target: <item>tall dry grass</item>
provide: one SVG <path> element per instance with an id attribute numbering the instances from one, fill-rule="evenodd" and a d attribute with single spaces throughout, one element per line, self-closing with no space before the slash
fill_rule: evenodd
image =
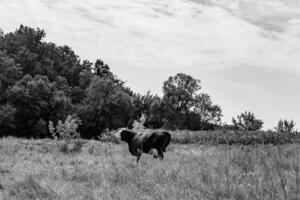
<path id="1" fill-rule="evenodd" d="M 103 199 L 188 199 L 236 199 L 240 200 L 247 199 L 258 199 L 265 200 L 272 199 L 293 200 L 300 199 L 299 176 L 300 152 L 300 145 L 295 144 L 275 146 L 269 145 L 236 146 L 222 145 L 215 146 L 209 145 L 185 145 L 171 144 L 168 148 L 164 161 L 155 160 L 151 155 L 142 155 L 139 165 L 137 166 L 134 158 L 129 154 L 126 144 L 105 143 L 93 141 L 87 141 L 81 152 L 74 154 L 60 152 L 59 146 L 50 140 L 24 140 L 12 138 L 2 138 L 0 142 L 0 182 L 2 189 L 0 187 L 0 199 L 53 199 L 71 200 L 76 199 L 88 199 L 92 200 Z"/>

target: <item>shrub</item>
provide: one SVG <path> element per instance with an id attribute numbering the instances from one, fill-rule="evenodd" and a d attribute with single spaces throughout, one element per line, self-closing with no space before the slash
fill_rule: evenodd
<path id="1" fill-rule="evenodd" d="M 280 119 L 277 125 L 277 127 L 275 127 L 275 130 L 278 132 L 283 132 L 290 133 L 294 132 L 295 123 L 292 119 L 291 121 L 285 120 Z"/>
<path id="2" fill-rule="evenodd" d="M 263 121 L 258 119 L 257 120 L 255 116 L 253 113 L 245 111 L 246 112 L 242 113 L 238 116 L 237 115 L 237 119 L 233 118 L 232 117 L 232 121 L 236 129 L 242 130 L 255 131 L 260 130 L 263 126 Z"/>
<path id="3" fill-rule="evenodd" d="M 77 152 L 81 151 L 82 147 L 82 142 L 78 139 L 80 139 L 80 134 L 77 130 L 79 125 L 81 122 L 79 118 L 75 116 L 68 115 L 65 121 L 63 122 L 59 120 L 55 128 L 52 121 L 49 122 L 49 130 L 55 140 L 62 140 L 63 142 L 60 147 L 61 152 Z"/>
<path id="4" fill-rule="evenodd" d="M 299 143 L 300 141 L 300 132 L 297 132 L 282 134 L 272 131 L 246 131 L 240 130 L 236 131 L 232 130 L 220 130 L 216 131 L 177 131 L 171 132 L 172 137 L 172 143 L 187 144 L 206 144 L 208 145 L 227 144 L 231 145 L 236 144 L 246 145 L 263 144 L 274 144 Z"/>
<path id="5" fill-rule="evenodd" d="M 137 132 L 143 131 L 145 128 L 145 126 L 144 126 L 146 122 L 146 115 L 144 114 L 143 113 L 138 121 L 136 120 L 133 122 L 132 127 L 133 125 L 133 130 Z"/>
<path id="6" fill-rule="evenodd" d="M 115 131 L 110 131 L 107 129 L 97 138 L 102 142 L 109 142 L 113 143 L 118 144 L 120 143 L 119 139 L 114 136 Z"/>

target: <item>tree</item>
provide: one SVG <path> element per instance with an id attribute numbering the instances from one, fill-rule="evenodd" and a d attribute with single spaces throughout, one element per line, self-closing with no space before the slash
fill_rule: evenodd
<path id="1" fill-rule="evenodd" d="M 100 59 L 97 59 L 94 66 L 94 71 L 96 75 L 102 78 L 110 77 L 113 76 L 113 75 L 110 70 L 110 67 L 106 64 Z"/>
<path id="2" fill-rule="evenodd" d="M 294 132 L 295 124 L 295 123 L 292 119 L 291 121 L 285 120 L 280 119 L 278 122 L 277 127 L 275 127 L 275 129 L 277 132 L 281 132 L 290 133 Z"/>
<path id="3" fill-rule="evenodd" d="M 258 119 L 256 119 L 255 115 L 253 113 L 245 111 L 246 112 L 242 113 L 238 116 L 237 115 L 237 119 L 233 118 L 232 119 L 233 125 L 234 123 L 235 128 L 243 130 L 247 130 L 252 131 L 260 130 L 263 126 L 263 121 Z"/>
<path id="4" fill-rule="evenodd" d="M 10 105 L 0 105 L 0 136 L 14 135 L 15 133 L 16 126 L 15 125 L 15 119 L 14 114 L 15 116 L 16 109 Z"/>
<path id="5" fill-rule="evenodd" d="M 0 104 L 5 104 L 7 100 L 7 89 L 14 85 L 17 80 L 21 77 L 22 73 L 22 72 L 21 68 L 17 65 L 15 64 L 14 59 L 11 58 L 5 53 L 0 50 Z"/>
<path id="6" fill-rule="evenodd" d="M 85 60 L 81 62 L 79 58 L 69 46 L 58 46 L 54 43 L 42 41 L 46 35 L 43 29 L 33 28 L 21 25 L 16 31 L 5 34 L 0 30 L 0 105 L 10 104 L 15 110 L 14 121 L 17 135 L 22 136 L 31 137 L 33 132 L 38 132 L 35 137 L 43 137 L 49 133 L 44 131 L 49 119 L 55 121 L 65 118 L 67 114 L 73 114 L 74 111 L 78 111 L 79 107 L 85 107 L 84 103 L 87 102 L 87 88 L 89 88 L 93 77 L 97 76 L 101 78 L 111 78 L 113 84 L 123 84 L 122 81 L 114 77 L 110 70 L 109 66 L 99 59 L 96 62 L 94 66 L 91 62 Z M 122 91 L 129 91 L 124 87 Z"/>
<path id="7" fill-rule="evenodd" d="M 196 94 L 195 101 L 193 108 L 194 112 L 200 117 L 202 123 L 207 124 L 218 124 L 221 122 L 222 112 L 221 107 L 218 105 L 213 104 L 213 103 L 210 96 L 208 94 L 202 93 L 197 95 Z"/>
<path id="8" fill-rule="evenodd" d="M 115 129 L 121 127 L 128 126 L 131 119 L 132 119 L 133 109 L 131 102 L 131 98 L 124 90 L 123 85 L 120 81 L 113 78 L 101 78 L 97 76 L 92 79 L 90 86 L 86 89 L 87 96 L 83 105 L 79 107 L 78 114 L 82 122 L 80 129 L 83 137 L 87 138 L 96 137 L 100 135 L 104 129 Z"/>
<path id="9" fill-rule="evenodd" d="M 144 126 L 150 128 L 160 128 L 162 127 L 164 122 L 163 115 L 164 112 L 163 107 L 162 100 L 159 96 L 155 95 L 152 95 L 149 90 L 145 95 L 138 94 L 134 94 L 133 97 L 133 101 L 132 103 L 135 110 L 134 114 L 135 120 L 137 120 L 144 115 L 145 115 L 146 120 Z"/>
<path id="10" fill-rule="evenodd" d="M 42 43 L 42 40 L 45 36 L 45 32 L 40 29 L 36 29 L 30 28 L 22 25 L 13 33 L 9 33 L 4 35 L 0 43 L 0 50 L 5 50 L 8 56 L 14 59 L 15 63 L 19 64 L 22 68 L 23 74 L 32 74 L 35 69 L 37 70 L 41 64 L 38 60 L 38 54 L 39 48 Z"/>
<path id="11" fill-rule="evenodd" d="M 190 129 L 189 116 L 189 111 L 194 104 L 194 99 L 197 93 L 201 88 L 200 84 L 200 80 L 195 79 L 191 76 L 183 73 L 179 73 L 174 76 L 169 77 L 169 79 L 163 83 L 163 94 L 164 94 L 163 98 L 164 104 L 168 111 L 166 117 L 168 125 L 166 126 L 174 125 L 180 128 L 186 128 Z M 185 120 L 179 120 L 183 118 Z"/>
<path id="12" fill-rule="evenodd" d="M 163 101 L 165 117 L 165 128 L 174 128 L 201 129 L 210 129 L 212 128 L 211 124 L 219 123 L 221 119 L 222 113 L 220 106 L 213 104 L 209 95 L 208 94 L 200 93 L 201 86 L 200 85 L 200 80 L 196 79 L 189 75 L 181 73 L 174 76 L 170 76 L 168 80 L 164 82 L 163 89 L 164 96 L 163 97 Z"/>
<path id="13" fill-rule="evenodd" d="M 210 129 L 215 124 L 219 123 L 222 114 L 219 106 L 213 104 L 209 95 L 200 92 L 200 81 L 187 74 L 179 73 L 165 81 L 163 87 L 164 96 L 162 98 L 149 92 L 144 95 L 134 93 L 130 88 L 125 86 L 123 81 L 111 72 L 110 66 L 98 58 L 95 63 L 85 60 L 81 61 L 70 46 L 59 46 L 53 43 L 43 41 L 46 35 L 44 30 L 37 28 L 32 28 L 21 25 L 16 31 L 4 34 L 0 29 L 0 125 L 1 133 L 10 134 L 25 137 L 50 137 L 47 127 L 50 120 L 55 123 L 59 120 L 65 119 L 68 114 L 76 114 L 82 119 L 82 123 L 79 127 L 82 136 L 87 138 L 99 136 L 104 129 L 113 129 L 125 126 L 131 126 L 134 121 L 145 115 L 145 127 L 156 128 L 167 127 L 165 128 Z"/>
<path id="14" fill-rule="evenodd" d="M 18 136 L 31 137 L 33 136 L 38 137 L 44 137 L 48 136 L 47 126 L 47 122 L 51 120 L 56 121 L 61 118 L 64 118 L 68 111 L 70 107 L 68 99 L 64 94 L 64 92 L 57 90 L 55 82 L 50 82 L 46 76 L 42 76 L 38 75 L 33 78 L 29 75 L 26 75 L 11 88 L 9 92 L 9 103 L 16 108 L 15 118 L 16 122 L 17 132 Z"/>

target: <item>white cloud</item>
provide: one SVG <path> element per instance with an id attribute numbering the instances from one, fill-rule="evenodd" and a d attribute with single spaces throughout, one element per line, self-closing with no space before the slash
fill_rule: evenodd
<path id="1" fill-rule="evenodd" d="M 233 82 L 221 76 L 225 83 L 213 83 L 217 74 L 221 75 L 224 70 L 238 69 L 248 70 L 251 66 L 258 66 L 263 74 L 266 70 L 274 70 L 283 69 L 299 76 L 300 70 L 300 5 L 298 0 L 263 0 L 259 1 L 241 0 L 195 0 L 191 1 L 179 0 L 87 0 L 83 1 L 67 0 L 23 0 L 22 2 L 15 0 L 2 0 L 0 6 L 0 23 L 5 32 L 13 31 L 21 24 L 45 29 L 47 34 L 46 40 L 71 46 L 81 58 L 93 60 L 99 57 L 112 66 L 113 71 L 128 82 L 130 86 L 144 92 L 149 89 L 156 93 L 160 93 L 162 82 L 170 75 L 180 72 L 191 73 L 205 82 L 210 83 L 209 89 L 216 97 L 217 103 L 225 106 L 224 110 L 230 114 L 231 98 L 241 98 L 237 107 L 239 109 L 249 104 L 248 96 L 234 94 L 236 88 L 241 91 L 261 91 L 262 86 L 267 83 L 262 82 L 258 85 L 237 80 Z M 226 93 L 219 92 L 225 84 L 229 88 Z M 256 95 L 263 95 L 262 91 Z M 137 71 L 140 76 L 136 78 Z M 263 109 L 262 103 L 259 108 Z"/>
<path id="2" fill-rule="evenodd" d="M 205 1 L 198 5 L 192 1 L 174 0 L 166 0 L 158 1 L 148 0 L 138 1 L 132 0 L 126 1 L 120 0 L 110 1 L 106 0 L 98 1 L 87 0 L 83 1 L 75 1 L 69 0 L 61 1 L 47 0 L 49 1 L 28 0 L 21 4 L 15 0 L 5 0 L 1 7 L 0 21 L 4 26 L 5 30 L 12 30 L 22 23 L 45 28 L 48 34 L 48 40 L 71 45 L 83 58 L 94 59 L 101 56 L 109 63 L 124 64 L 124 60 L 129 65 L 159 67 L 197 66 L 201 68 L 218 70 L 244 63 L 274 68 L 285 68 L 299 72 L 298 65 L 300 61 L 300 39 L 281 31 L 274 33 L 274 29 L 283 29 L 294 35 L 299 34 L 290 27 L 298 27 L 298 21 L 294 18 L 297 13 L 294 8 L 291 15 L 288 7 L 279 0 L 271 4 L 268 0 L 258 3 L 251 1 L 216 1 L 212 3 Z M 286 25 L 288 20 L 290 25 Z"/>

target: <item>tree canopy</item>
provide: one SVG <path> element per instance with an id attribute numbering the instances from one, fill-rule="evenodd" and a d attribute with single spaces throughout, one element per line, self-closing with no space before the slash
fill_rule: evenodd
<path id="1" fill-rule="evenodd" d="M 201 92 L 200 80 L 196 79 L 189 75 L 181 73 L 169 77 L 163 84 L 163 97 L 154 95 L 149 92 L 145 94 L 136 93 L 126 86 L 124 82 L 113 73 L 110 66 L 100 59 L 93 62 L 86 60 L 81 60 L 69 46 L 58 46 L 53 43 L 44 41 L 46 34 L 44 30 L 21 25 L 16 31 L 8 33 L 0 32 L 0 135 L 13 135 L 23 137 L 51 137 L 48 127 L 50 121 L 56 124 L 59 120 L 64 121 L 67 115 L 77 115 L 82 122 L 79 127 L 80 135 L 85 138 L 97 138 L 105 129 L 116 129 L 120 127 L 131 127 L 133 122 L 144 116 L 145 120 L 145 126 L 151 128 L 172 128 L 197 130 L 206 129 L 212 129 L 220 123 L 222 115 L 220 106 L 213 104 L 210 95 Z"/>
<path id="2" fill-rule="evenodd" d="M 236 128 L 237 129 L 252 131 L 260 130 L 263 126 L 263 121 L 255 117 L 254 113 L 245 111 L 245 112 L 237 116 L 237 119 L 233 118 L 232 119 L 233 124 Z"/>

